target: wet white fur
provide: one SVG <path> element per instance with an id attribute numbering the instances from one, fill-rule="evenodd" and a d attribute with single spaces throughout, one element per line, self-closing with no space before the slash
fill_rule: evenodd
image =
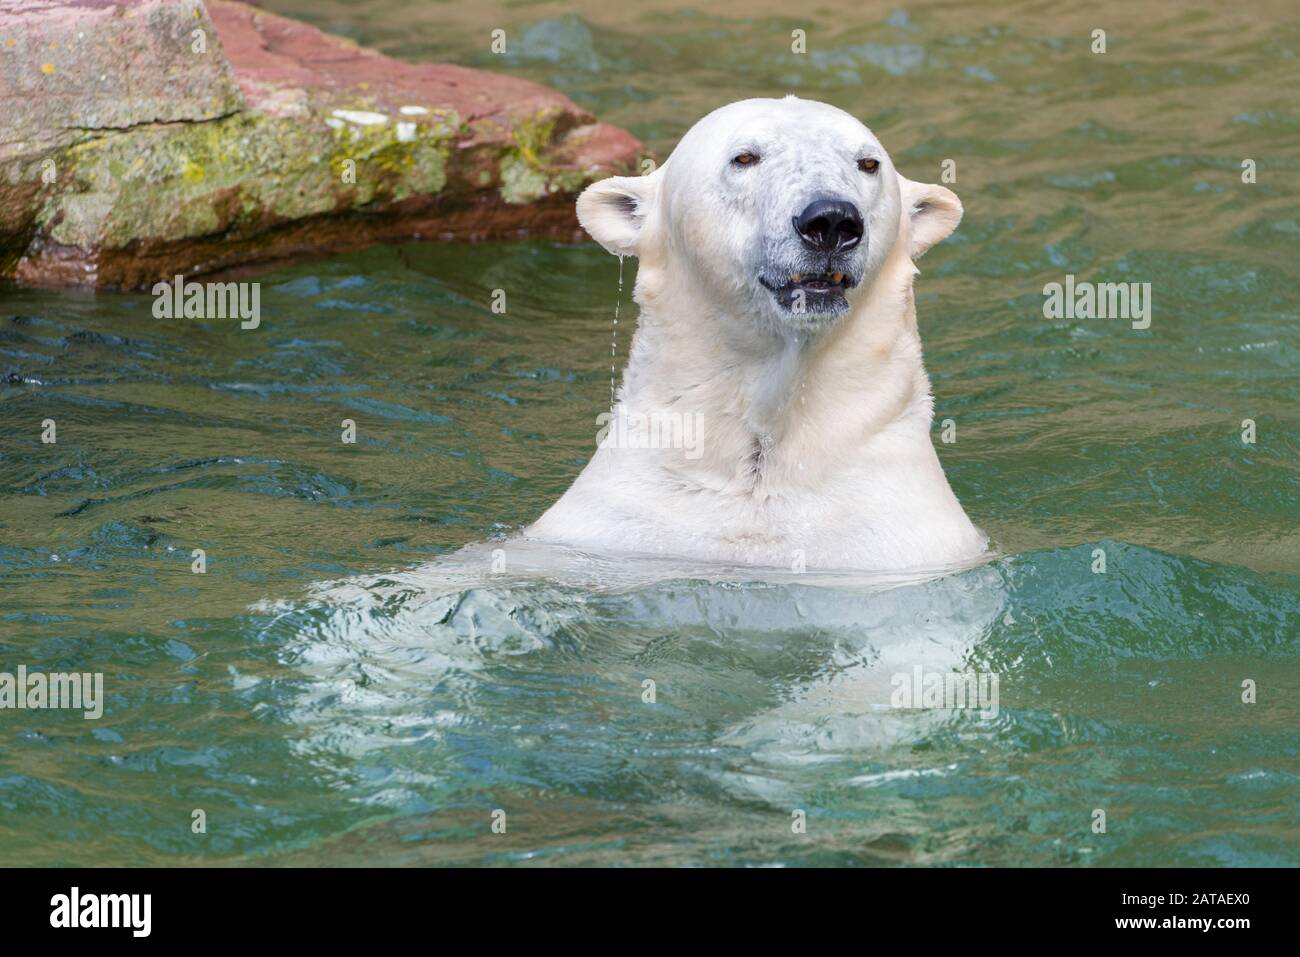
<path id="1" fill-rule="evenodd" d="M 617 403 L 617 414 L 699 414 L 699 448 L 600 448 L 563 497 L 525 532 L 526 537 L 603 551 L 641 552 L 764 566 L 888 570 L 941 567 L 975 560 L 988 548 L 985 536 L 970 522 L 948 485 L 931 440 L 932 392 L 923 364 L 913 298 L 914 258 L 953 231 L 961 217 L 961 204 L 945 187 L 914 183 L 898 175 L 879 141 L 855 117 L 825 104 L 790 97 L 739 101 L 713 112 L 690 129 L 667 162 L 647 177 L 614 177 L 590 186 L 578 200 L 579 221 L 611 253 L 640 257 L 635 297 L 641 311 Z M 761 270 L 797 253 L 790 218 L 814 195 L 828 192 L 853 198 L 866 224 L 861 283 L 848 293 L 849 311 L 835 318 L 790 316 L 756 280 Z M 754 149 L 762 158 L 754 168 L 738 171 L 729 161 L 741 149 Z M 877 173 L 867 176 L 856 164 L 865 149 L 881 163 Z"/>

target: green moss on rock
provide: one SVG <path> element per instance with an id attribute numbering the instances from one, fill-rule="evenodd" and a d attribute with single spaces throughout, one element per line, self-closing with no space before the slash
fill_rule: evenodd
<path id="1" fill-rule="evenodd" d="M 383 201 L 397 202 L 410 196 L 438 194 L 445 185 L 454 127 L 444 121 L 417 125 L 414 137 L 402 142 L 393 123 L 331 127 L 318 120 L 306 121 L 243 113 L 219 120 L 194 124 L 169 124 L 126 131 L 84 142 L 68 149 L 65 159 L 73 184 L 49 202 L 37 221 L 57 243 L 76 246 L 120 246 L 140 238 L 173 241 L 196 238 L 217 231 L 249 229 L 275 221 L 309 218 Z M 236 187 L 242 196 L 238 208 L 231 210 L 228 195 Z"/>

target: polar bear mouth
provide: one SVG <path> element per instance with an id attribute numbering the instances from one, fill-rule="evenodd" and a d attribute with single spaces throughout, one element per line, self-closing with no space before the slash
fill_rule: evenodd
<path id="1" fill-rule="evenodd" d="M 792 291 L 800 289 L 810 293 L 824 294 L 842 293 L 856 284 L 854 278 L 843 272 L 797 272 L 790 275 L 784 283 L 777 283 L 760 276 L 760 281 L 765 287 L 774 292 Z"/>
<path id="2" fill-rule="evenodd" d="M 845 272 L 797 272 L 789 275 L 784 282 L 774 281 L 760 275 L 759 280 L 762 285 L 774 294 L 777 300 L 783 307 L 792 308 L 796 300 L 796 294 L 802 291 L 801 304 L 811 311 L 835 311 L 846 303 L 844 292 L 856 285 L 856 279 Z"/>

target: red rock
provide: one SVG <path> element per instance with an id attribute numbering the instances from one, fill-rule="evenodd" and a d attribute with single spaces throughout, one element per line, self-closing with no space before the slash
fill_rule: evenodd
<path id="1" fill-rule="evenodd" d="M 629 133 L 600 122 L 557 91 L 513 77 L 447 64 L 405 64 L 300 23 L 230 0 L 121 0 L 17 0 L 0 9 L 0 230 L 0 274 L 26 283 L 137 287 L 180 273 L 190 276 L 411 237 L 469 240 L 511 236 L 576 237 L 572 199 L 583 184 L 614 172 L 633 171 L 644 149 Z"/>

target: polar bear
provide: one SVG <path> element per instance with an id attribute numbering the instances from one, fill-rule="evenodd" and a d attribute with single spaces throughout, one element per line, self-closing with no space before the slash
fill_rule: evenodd
<path id="1" fill-rule="evenodd" d="M 523 536 L 592 550 L 643 553 L 756 566 L 884 571 L 945 568 L 979 561 L 989 541 L 969 520 L 947 483 L 930 437 L 933 401 L 923 362 L 913 299 L 914 260 L 956 228 L 963 210 L 953 191 L 901 177 L 878 138 L 852 115 L 824 103 L 792 97 L 738 101 L 709 113 L 686 133 L 668 160 L 648 176 L 607 178 L 588 187 L 576 201 L 579 221 L 592 238 L 614 255 L 640 258 L 634 297 L 641 311 L 615 407 L 604 419 L 595 454 L 570 488 Z"/>

